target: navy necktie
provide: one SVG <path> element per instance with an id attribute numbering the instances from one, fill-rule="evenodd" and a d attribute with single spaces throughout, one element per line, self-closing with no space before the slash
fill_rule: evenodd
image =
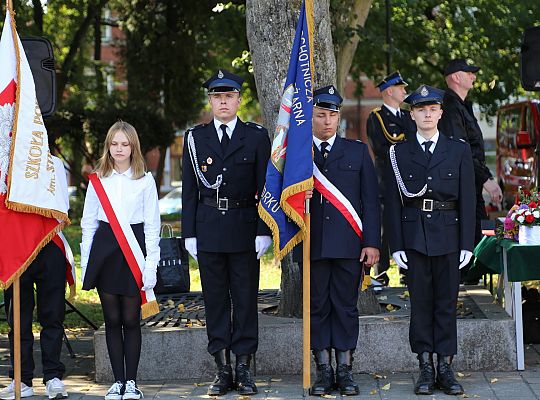
<path id="1" fill-rule="evenodd" d="M 329 152 L 328 148 L 330 145 L 328 142 L 324 141 L 323 141 L 320 146 L 321 150 L 321 153 L 324 159 L 326 159 L 328 156 Z"/>
<path id="2" fill-rule="evenodd" d="M 226 128 L 227 128 L 227 125 L 223 124 L 220 127 L 220 128 L 222 132 L 221 146 L 223 154 L 225 154 L 226 150 L 230 140 L 229 136 L 228 136 Z"/>
<path id="3" fill-rule="evenodd" d="M 422 144 L 424 147 L 424 151 L 426 156 L 428 160 L 429 161 L 430 161 L 432 154 L 429 150 L 433 142 L 431 141 L 426 141 Z"/>

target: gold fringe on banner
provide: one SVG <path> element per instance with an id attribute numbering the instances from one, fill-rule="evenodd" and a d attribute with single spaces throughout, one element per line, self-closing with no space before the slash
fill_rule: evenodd
<path id="1" fill-rule="evenodd" d="M 7 180 L 8 192 L 5 203 L 7 208 L 14 211 L 38 214 L 50 218 L 55 218 L 61 220 L 65 223 L 70 224 L 67 214 L 56 210 L 49 209 L 8 201 L 12 178 L 13 164 L 17 131 L 17 125 L 19 113 L 21 84 L 20 61 L 20 50 L 17 38 L 18 38 L 15 20 L 15 13 L 8 1 L 7 7 L 10 17 L 12 36 L 16 57 L 16 70 L 17 84 L 15 102 L 15 109 L 12 130 L 12 144 L 10 150 L 8 173 Z"/>
<path id="2" fill-rule="evenodd" d="M 54 236 L 64 228 L 65 224 L 66 223 L 60 222 L 48 235 L 43 238 L 36 248 L 29 257 L 17 271 L 5 282 L 0 281 L 0 286 L 5 289 L 9 287 L 13 282 L 14 280 L 22 275 L 34 260 L 43 247 L 51 241 Z"/>

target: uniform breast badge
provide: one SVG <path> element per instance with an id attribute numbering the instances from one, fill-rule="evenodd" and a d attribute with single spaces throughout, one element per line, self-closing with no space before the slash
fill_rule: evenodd
<path id="1" fill-rule="evenodd" d="M 207 165 L 204 165 L 204 163 L 201 167 L 201 171 L 203 172 L 207 172 Z"/>

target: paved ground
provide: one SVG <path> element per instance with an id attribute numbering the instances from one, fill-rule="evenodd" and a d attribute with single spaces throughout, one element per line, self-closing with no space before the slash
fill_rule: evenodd
<path id="1" fill-rule="evenodd" d="M 540 399 L 540 345 L 531 345 L 526 348 L 526 372 L 472 372 L 460 371 L 460 379 L 466 391 L 467 398 L 501 400 Z M 102 398 L 109 386 L 93 383 L 93 347 L 91 331 L 67 332 L 76 355 L 74 359 L 70 358 L 64 346 L 63 358 L 67 369 L 64 381 L 68 387 L 70 400 L 81 399 Z M 379 379 L 372 375 L 362 374 L 356 376 L 361 389 L 359 399 L 417 399 L 413 392 L 413 384 L 416 374 L 412 373 L 394 373 L 381 371 Z M 145 394 L 145 399 L 198 399 L 207 398 L 206 393 L 207 378 L 196 381 L 140 382 L 139 386 Z M 302 399 L 302 380 L 300 376 L 257 376 L 256 380 L 260 393 L 252 398 L 261 399 Z M 0 335 L 0 386 L 8 384 L 7 372 L 9 360 L 6 335 Z M 35 396 L 44 397 L 44 387 L 40 378 L 34 378 Z M 36 376 L 41 376 L 39 342 L 36 336 L 37 342 L 35 346 Z M 445 395 L 439 391 L 432 396 L 417 397 L 423 399 L 450 399 L 455 397 Z M 220 399 L 246 399 L 233 392 Z M 336 392 L 330 398 L 340 397 Z M 164 361 L 163 368 L 168 367 Z"/>

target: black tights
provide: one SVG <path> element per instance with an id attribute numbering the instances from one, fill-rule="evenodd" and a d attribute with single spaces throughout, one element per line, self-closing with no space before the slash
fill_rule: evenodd
<path id="1" fill-rule="evenodd" d="M 98 291 L 100 298 L 104 316 L 107 347 L 115 381 L 136 380 L 137 371 L 138 367 L 141 349 L 141 337 L 140 316 L 141 296 L 130 296 L 116 295 Z"/>

